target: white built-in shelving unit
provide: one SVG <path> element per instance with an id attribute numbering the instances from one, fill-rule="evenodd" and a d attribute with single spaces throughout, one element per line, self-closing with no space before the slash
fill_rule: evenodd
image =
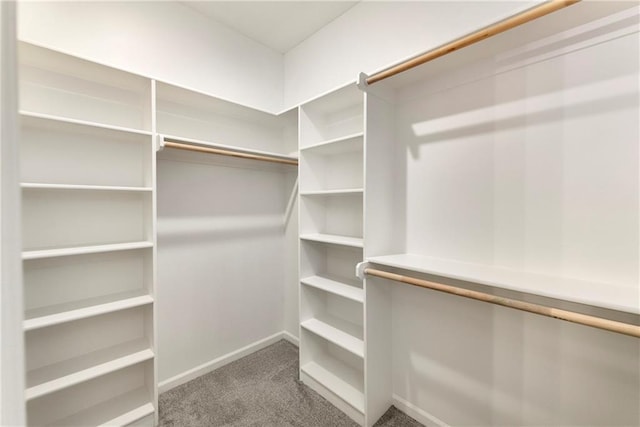
<path id="1" fill-rule="evenodd" d="M 157 425 L 156 309 L 156 152 L 167 140 L 194 146 L 297 161 L 298 108 L 276 115 L 230 102 L 207 94 L 121 71 L 22 41 L 20 48 L 20 74 L 21 172 L 25 311 L 24 320 L 27 374 L 26 400 L 29 425 Z M 286 164 L 272 164 L 169 149 L 163 151 L 160 158 L 199 163 L 210 163 L 288 173 L 282 192 L 294 185 L 296 168 Z"/>
<path id="2" fill-rule="evenodd" d="M 637 91 L 637 60 L 616 52 L 638 51 L 637 8 L 621 2 L 583 2 L 361 90 L 352 83 L 276 116 L 186 88 L 138 76 L 30 44 L 20 43 L 20 87 L 21 165 L 27 403 L 28 425 L 157 425 L 156 310 L 156 149 L 165 141 L 298 160 L 300 357 L 300 379 L 360 424 L 370 426 L 392 405 L 391 285 L 379 278 L 356 279 L 355 266 L 364 260 L 376 266 L 498 293 L 505 291 L 638 315 L 637 236 L 638 223 L 637 96 L 630 101 L 629 88 Z M 219 162 L 219 157 L 168 149 L 159 158 L 193 162 Z M 247 159 L 225 159 L 225 164 L 248 168 Z M 291 165 L 262 165 L 266 168 L 295 173 Z"/>
<path id="3" fill-rule="evenodd" d="M 364 96 L 353 83 L 300 106 L 300 145 L 299 185 L 300 205 L 300 375 L 303 382 L 311 387 L 359 423 L 363 424 L 365 409 L 364 370 L 364 290 L 354 275 L 354 266 L 363 259 L 364 236 L 363 232 L 364 162 Z"/>
<path id="4" fill-rule="evenodd" d="M 394 233 L 387 240 L 387 249 L 368 254 L 367 260 L 377 265 L 608 309 L 639 314 L 636 258 L 631 252 L 635 240 L 627 231 L 637 225 L 636 182 L 628 176 L 637 172 L 631 163 L 620 161 L 633 155 L 636 146 L 631 116 L 638 108 L 636 103 L 617 107 L 617 115 L 608 111 L 607 102 L 627 95 L 637 81 L 637 60 L 612 54 L 637 47 L 637 7 L 623 2 L 595 3 L 582 2 L 371 86 L 366 92 L 371 104 L 392 106 L 395 122 L 368 121 L 367 134 L 389 134 L 396 142 L 395 179 L 405 179 L 406 191 L 394 194 L 390 189 L 375 192 L 375 198 L 395 206 L 390 223 Z M 516 120 L 541 117 L 549 111 L 572 118 L 554 127 L 550 118 L 528 126 Z M 600 134 L 615 135 L 615 143 L 602 150 Z M 583 114 L 580 102 L 591 103 L 590 114 Z M 512 93 L 526 81 L 528 85 L 516 98 Z M 536 79 L 523 77 L 527 70 L 535 70 Z M 488 82 L 492 83 L 492 92 L 482 92 Z M 618 31 L 604 31 L 616 22 Z M 595 72 L 595 63 L 608 63 Z M 582 35 L 579 43 L 571 36 L 576 34 Z M 566 72 L 561 78 L 557 74 L 560 67 Z M 384 228 L 373 228 L 374 237 Z M 490 133 L 480 127 L 492 125 Z M 543 88 L 555 84 L 554 91 Z"/>
<path id="5" fill-rule="evenodd" d="M 637 55 L 621 56 L 619 52 L 638 52 L 638 6 L 622 2 L 582 2 L 364 88 L 366 99 L 366 152 L 365 173 L 365 259 L 372 268 L 539 303 L 617 318 L 637 319 L 640 309 L 638 277 Z M 448 345 L 450 337 L 438 339 L 438 324 L 397 326 L 402 314 L 392 313 L 392 295 L 406 295 L 401 284 L 365 275 L 365 327 L 366 425 L 371 425 L 394 401 L 392 379 L 399 369 L 391 354 L 389 342 L 409 342 L 429 327 L 430 346 Z M 459 328 L 460 341 L 495 336 L 470 328 Z M 445 378 L 431 370 L 434 391 L 448 390 Z M 491 351 L 508 353 L 511 349 L 495 346 Z M 522 322 L 523 337 L 533 327 Z M 402 367 L 407 372 L 417 372 L 413 367 Z"/>
<path id="6" fill-rule="evenodd" d="M 164 138 L 202 147 L 236 151 L 244 153 L 272 156 L 285 159 L 297 159 L 297 108 L 276 115 L 251 108 L 195 91 L 157 81 L 156 92 L 157 132 Z M 282 170 L 291 171 L 296 169 L 289 166 Z"/>
<path id="7" fill-rule="evenodd" d="M 156 425 L 157 419 L 155 320 L 155 149 L 153 141 L 153 81 L 134 75 L 26 43 L 19 43 L 22 208 L 24 281 L 27 419 L 30 426 L 59 425 Z"/>
<path id="8" fill-rule="evenodd" d="M 162 354 L 160 391 L 163 391 L 211 370 L 242 348 L 281 331 L 282 309 L 297 313 L 297 214 L 292 214 L 297 210 L 298 112 L 296 108 L 275 114 L 241 105 L 185 87 L 162 82 L 156 82 L 156 132 L 164 146 L 158 154 L 158 235 L 160 251 L 160 342 Z M 193 315 L 177 319 L 176 314 L 184 311 Z M 224 151 L 228 155 L 210 154 Z"/>
<path id="9" fill-rule="evenodd" d="M 363 85 L 364 93 L 359 95 L 351 84 L 300 106 L 300 378 L 360 424 L 372 426 L 394 402 L 392 379 L 392 282 L 367 276 L 361 286 L 353 277 L 355 262 L 362 257 L 374 267 L 497 293 L 516 292 L 525 299 L 545 297 L 562 306 L 570 302 L 583 311 L 599 310 L 614 317 L 640 314 L 637 272 L 637 235 L 627 231 L 637 229 L 637 165 L 623 160 L 637 158 L 637 103 L 617 104 L 617 114 L 606 109 L 637 84 L 637 63 L 613 52 L 637 50 L 637 8 L 621 3 L 581 3 L 371 86 Z M 559 125 L 544 114 L 559 108 L 569 118 Z M 607 135 L 616 135 L 614 144 L 603 151 L 600 133 L 606 129 Z M 554 90 L 565 95 L 556 98 L 544 82 L 555 82 Z M 593 109 L 583 111 L 577 99 L 592 103 Z M 528 127 L 520 117 L 534 117 Z M 605 32 L 615 22 L 617 31 Z M 611 192 L 602 193 L 604 182 Z"/>

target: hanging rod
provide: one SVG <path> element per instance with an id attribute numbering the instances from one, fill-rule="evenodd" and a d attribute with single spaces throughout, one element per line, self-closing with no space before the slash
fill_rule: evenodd
<path id="1" fill-rule="evenodd" d="M 176 139 L 168 137 L 161 137 L 161 146 L 163 147 L 214 154 L 228 156 L 239 158 L 254 160 L 277 163 L 296 166 L 298 165 L 298 159 L 290 159 L 267 155 L 265 154 L 255 154 L 227 149 L 206 147 L 192 144 Z"/>
<path id="2" fill-rule="evenodd" d="M 453 286 L 388 272 L 367 267 L 361 271 L 365 274 L 412 285 L 481 301 L 566 321 L 626 335 L 638 338 L 640 338 L 640 326 L 611 320 L 569 311 L 497 296 Z"/>
<path id="3" fill-rule="evenodd" d="M 426 52 L 406 61 L 371 75 L 366 78 L 366 84 L 370 85 L 430 61 L 466 47 L 541 17 L 576 3 L 581 0 L 551 0 L 506 19 L 490 25 L 470 34 L 454 40 L 446 44 Z"/>

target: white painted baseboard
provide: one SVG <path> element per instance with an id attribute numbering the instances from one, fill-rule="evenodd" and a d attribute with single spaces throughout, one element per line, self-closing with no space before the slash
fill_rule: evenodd
<path id="1" fill-rule="evenodd" d="M 298 339 L 287 331 L 282 331 L 275 334 L 255 342 L 244 347 L 210 361 L 163 381 L 158 384 L 159 393 L 162 393 L 208 373 L 227 364 L 266 347 L 282 339 L 284 339 L 298 346 Z"/>
<path id="2" fill-rule="evenodd" d="M 283 338 L 298 347 L 299 347 L 299 338 L 287 331 L 283 331 L 282 334 L 283 334 Z"/>
<path id="3" fill-rule="evenodd" d="M 395 394 L 392 397 L 394 406 L 398 409 L 416 420 L 427 427 L 449 427 L 448 424 L 411 403 Z"/>

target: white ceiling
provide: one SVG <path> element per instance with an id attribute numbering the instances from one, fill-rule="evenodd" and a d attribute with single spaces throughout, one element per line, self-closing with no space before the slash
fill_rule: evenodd
<path id="1" fill-rule="evenodd" d="M 258 42 L 280 52 L 285 53 L 300 43 L 311 35 L 355 5 L 359 1 L 267 1 L 182 1 L 185 5 L 211 18 L 228 26 Z"/>

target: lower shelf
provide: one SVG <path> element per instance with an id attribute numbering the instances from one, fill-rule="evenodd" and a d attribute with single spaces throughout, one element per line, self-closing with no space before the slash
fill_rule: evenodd
<path id="1" fill-rule="evenodd" d="M 363 373 L 356 370 L 341 362 L 336 359 L 328 357 L 323 357 L 307 363 L 301 367 L 302 372 L 329 390 L 359 412 L 364 414 L 364 382 Z"/>
<path id="2" fill-rule="evenodd" d="M 337 235 L 317 233 L 313 233 L 311 234 L 304 234 L 300 235 L 300 239 L 304 240 L 345 246 L 359 248 L 363 248 L 363 238 Z"/>
<path id="3" fill-rule="evenodd" d="M 153 358 L 154 354 L 146 339 L 139 340 L 122 344 L 51 365 L 36 369 L 27 372 L 27 381 L 26 400 L 37 398 L 91 379 Z"/>
<path id="4" fill-rule="evenodd" d="M 364 359 L 364 341 L 356 336 L 361 334 L 361 330 L 359 334 L 357 325 L 352 325 L 346 322 L 333 317 L 330 318 L 326 317 L 321 320 L 316 318 L 308 319 L 301 323 L 301 327 L 317 335 L 359 357 Z M 338 323 L 340 328 L 336 327 Z"/>
<path id="5" fill-rule="evenodd" d="M 25 313 L 24 328 L 27 331 L 85 318 L 149 304 L 153 303 L 153 297 L 145 293 L 145 291 L 134 291 L 100 297 L 76 302 L 29 310 Z"/>
<path id="6" fill-rule="evenodd" d="M 49 426 L 69 427 L 76 426 L 125 426 L 154 413 L 155 409 L 153 405 L 149 400 L 149 392 L 144 388 L 139 388 L 110 400 L 91 407 L 64 419 L 53 422 Z"/>
<path id="7" fill-rule="evenodd" d="M 153 242 L 145 241 L 138 241 L 136 242 L 132 242 L 111 244 L 84 246 L 47 249 L 36 249 L 23 251 L 22 256 L 23 260 L 27 260 L 65 256 L 81 255 L 86 254 L 100 253 L 129 250 L 148 248 L 153 247 Z"/>
<path id="8" fill-rule="evenodd" d="M 304 285 L 313 287 L 322 290 L 326 292 L 346 298 L 360 303 L 364 303 L 364 292 L 357 281 L 351 281 L 347 282 L 347 280 L 343 279 L 336 280 L 332 278 L 323 276 L 309 276 L 301 279 L 301 283 Z"/>

